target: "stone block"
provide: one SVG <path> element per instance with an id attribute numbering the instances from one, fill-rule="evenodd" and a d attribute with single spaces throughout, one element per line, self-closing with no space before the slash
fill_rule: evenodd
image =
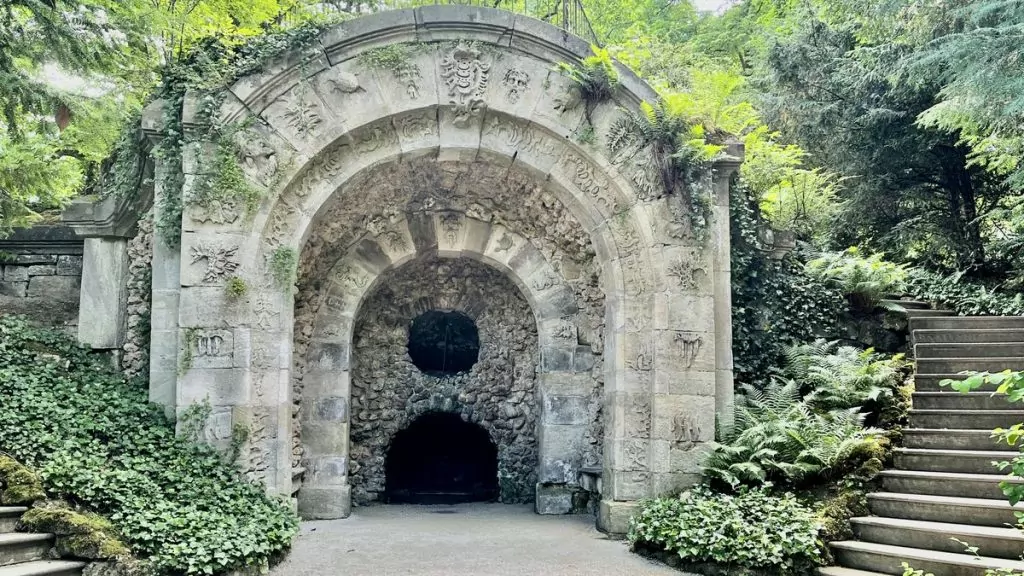
<path id="1" fill-rule="evenodd" d="M 77 276 L 82 274 L 83 257 L 77 256 L 61 255 L 56 266 L 56 272 L 58 275 Z"/>
<path id="2" fill-rule="evenodd" d="M 27 297 L 41 298 L 49 301 L 62 302 L 73 302 L 79 299 L 79 278 L 71 276 L 37 276 L 30 278 L 27 290 Z M 116 288 L 107 288 L 112 292 L 119 292 Z"/>
<path id="3" fill-rule="evenodd" d="M 573 511 L 573 500 L 574 490 L 565 485 L 559 484 L 554 485 L 548 484 L 537 484 L 536 490 L 535 509 L 537 514 L 546 515 L 558 515 L 571 514 Z"/>
<path id="4" fill-rule="evenodd" d="M 569 484 L 574 484 L 578 482 L 579 470 L 582 464 L 583 450 L 585 439 L 586 425 L 552 425 L 544 424 L 539 427 L 539 464 L 538 471 L 540 483 Z"/>
<path id="5" fill-rule="evenodd" d="M 623 537 L 628 533 L 631 518 L 639 512 L 640 508 L 639 502 L 623 501 L 615 501 L 608 499 L 603 499 L 600 503 L 597 524 L 598 529 L 612 536 Z"/>
<path id="6" fill-rule="evenodd" d="M 303 486 L 298 493 L 298 514 L 305 520 L 319 520 L 347 518 L 351 512 L 351 486 L 321 487 Z"/>
<path id="7" fill-rule="evenodd" d="M 52 264 L 43 264 L 41 265 L 34 265 L 26 267 L 28 276 L 47 276 L 56 274 L 56 265 Z"/>
<path id="8" fill-rule="evenodd" d="M 343 456 L 332 455 L 319 457 L 309 458 L 304 461 L 307 469 L 309 484 L 313 486 L 343 486 L 347 483 L 348 465 L 348 459 Z"/>
<path id="9" fill-rule="evenodd" d="M 322 456 L 337 456 L 347 454 L 349 439 L 349 425 L 345 423 L 318 421 L 307 419 L 303 424 L 303 443 L 307 456 L 311 457 Z"/>
<path id="10" fill-rule="evenodd" d="M 573 358 L 573 370 L 579 372 L 588 372 L 593 369 L 595 362 L 595 357 L 591 346 L 577 346 L 574 351 Z"/>
<path id="11" fill-rule="evenodd" d="M 541 360 L 540 371 L 545 372 L 569 372 L 573 371 L 572 350 L 568 350 L 563 348 L 549 347 L 543 347 L 541 351 Z"/>
<path id="12" fill-rule="evenodd" d="M 334 396 L 322 398 L 315 401 L 315 414 L 317 419 L 330 422 L 346 422 L 348 418 L 348 404 L 346 398 Z"/>
<path id="13" fill-rule="evenodd" d="M 212 405 L 234 406 L 243 405 L 249 402 L 250 375 L 247 371 L 231 368 L 214 369 L 206 368 L 192 368 L 187 370 L 178 378 L 177 405 L 184 405 L 190 404 L 208 399 Z"/>
<path id="14" fill-rule="evenodd" d="M 667 369 L 663 370 L 659 369 L 655 374 L 654 385 L 654 393 L 659 394 L 676 394 L 694 396 L 713 396 L 716 392 L 716 373 L 711 371 L 703 371 L 691 370 L 683 372 L 675 372 Z"/>
<path id="15" fill-rule="evenodd" d="M 57 255 L 39 254 L 20 254 L 15 256 L 14 263 L 21 265 L 42 264 L 56 264 L 58 257 Z"/>
<path id="16" fill-rule="evenodd" d="M 5 296 L 17 298 L 25 298 L 27 290 L 28 282 L 24 281 L 13 282 L 9 281 L 2 281 L 0 284 L 0 296 Z"/>
<path id="17" fill-rule="evenodd" d="M 656 394 L 653 403 L 653 413 L 652 436 L 657 439 L 668 440 L 682 444 L 690 444 L 713 441 L 714 437 L 715 421 L 715 399 L 711 396 L 665 395 Z"/>
<path id="18" fill-rule="evenodd" d="M 28 271 L 28 266 L 8 265 L 4 267 L 3 280 L 10 282 L 27 282 L 29 278 Z"/>
<path id="19" fill-rule="evenodd" d="M 556 425 L 583 425 L 588 423 L 590 419 L 589 406 L 589 398 L 582 396 L 572 396 L 545 394 L 543 398 L 543 408 L 542 423 Z"/>
<path id="20" fill-rule="evenodd" d="M 617 500 L 638 500 L 651 497 L 651 483 L 652 473 L 645 471 L 628 471 L 612 470 L 610 474 L 610 489 L 606 495 Z"/>
<path id="21" fill-rule="evenodd" d="M 190 348 L 192 357 L 191 366 L 195 368 L 230 368 L 234 366 L 234 336 L 231 330 L 217 329 L 191 329 L 186 333 L 182 333 L 182 338 L 189 337 L 187 344 Z"/>

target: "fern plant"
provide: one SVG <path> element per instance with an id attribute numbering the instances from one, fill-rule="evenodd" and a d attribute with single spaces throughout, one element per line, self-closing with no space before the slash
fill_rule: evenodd
<path id="1" fill-rule="evenodd" d="M 853 410 L 835 410 L 819 413 L 801 399 L 799 382 L 777 379 L 762 390 L 746 385 L 737 397 L 732 425 L 722 431 L 720 440 L 706 457 L 702 467 L 707 477 L 734 488 L 744 485 L 756 485 L 772 482 L 788 485 L 801 485 L 820 479 L 830 479 L 847 471 L 861 460 L 881 459 L 884 449 L 881 431 L 863 428 L 863 415 Z"/>
<path id="2" fill-rule="evenodd" d="M 846 294 L 854 310 L 869 310 L 882 303 L 884 297 L 894 294 L 903 293 L 906 289 L 906 281 L 907 272 L 905 266 L 885 261 L 882 254 L 874 254 L 865 258 L 857 247 L 852 247 L 842 252 L 826 254 L 809 262 L 806 267 L 809 274 L 834 284 Z"/>
<path id="3" fill-rule="evenodd" d="M 611 98 L 620 81 L 619 75 L 608 50 L 592 44 L 591 48 L 593 55 L 581 59 L 578 64 L 558 63 L 556 68 L 569 78 L 576 86 L 584 102 L 591 106 Z"/>
<path id="4" fill-rule="evenodd" d="M 786 366 L 783 371 L 786 376 L 797 382 L 806 395 L 804 402 L 816 409 L 825 411 L 856 408 L 872 402 L 880 404 L 890 401 L 901 383 L 903 370 L 907 364 L 902 354 L 889 358 L 875 353 L 873 349 L 862 350 L 852 346 L 845 346 L 819 339 L 812 343 L 795 345 L 784 348 Z"/>

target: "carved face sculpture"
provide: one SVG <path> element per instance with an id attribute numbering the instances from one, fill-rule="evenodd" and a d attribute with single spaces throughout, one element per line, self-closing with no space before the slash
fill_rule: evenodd
<path id="1" fill-rule="evenodd" d="M 521 96 L 526 90 L 529 80 L 529 75 L 519 69 L 509 69 L 504 76 L 503 83 L 507 90 L 506 95 L 506 99 L 511 103 L 517 103 Z"/>

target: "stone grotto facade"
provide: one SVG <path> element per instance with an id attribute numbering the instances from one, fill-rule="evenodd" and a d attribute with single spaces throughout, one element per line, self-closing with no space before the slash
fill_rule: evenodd
<path id="1" fill-rule="evenodd" d="M 181 114 L 186 131 L 202 136 L 205 122 L 234 128 L 238 164 L 260 201 L 251 211 L 231 197 L 194 204 L 187 201 L 210 171 L 215 142 L 187 144 L 182 161 L 185 205 L 178 244 L 153 237 L 153 216 L 168 199 L 161 175 L 175 167 L 151 157 L 154 175 L 134 198 L 77 203 L 64 218 L 85 239 L 79 337 L 97 349 L 113 349 L 138 370 L 140 351 L 148 350 L 150 398 L 173 414 L 204 400 L 213 406 L 206 440 L 227 447 L 236 428 L 248 432 L 240 465 L 271 492 L 294 498 L 304 518 L 345 518 L 354 506 L 406 498 L 488 494 L 504 503 L 534 502 L 539 513 L 596 512 L 602 529 L 622 533 L 639 499 L 688 487 L 699 478 L 699 456 L 713 437 L 716 415 L 732 396 L 728 192 L 743 152 L 735 145 L 698 182 L 714 207 L 708 241 L 695 236 L 683 200 L 664 194 L 648 148 L 608 153 L 607 136 L 616 117 L 657 95 L 626 68 L 613 100 L 590 105 L 554 66 L 589 55 L 588 44 L 538 20 L 502 11 L 464 6 L 432 6 L 365 16 L 328 29 L 311 46 L 286 54 L 226 89 L 211 116 L 197 95 L 187 95 Z M 142 137 L 151 144 L 160 141 L 159 102 L 144 115 Z M 406 55 L 401 67 L 378 66 L 382 47 Z"/>

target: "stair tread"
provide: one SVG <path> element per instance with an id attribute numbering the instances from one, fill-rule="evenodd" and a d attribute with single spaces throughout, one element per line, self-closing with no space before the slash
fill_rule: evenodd
<path id="1" fill-rule="evenodd" d="M 1024 410 L 1010 410 L 1004 409 L 982 410 L 941 409 L 911 409 L 909 413 L 930 414 L 979 414 L 1024 415 Z"/>
<path id="2" fill-rule="evenodd" d="M 891 469 L 880 472 L 881 476 L 909 478 L 981 481 L 989 481 L 998 483 L 1004 480 L 1014 482 L 1024 482 L 1024 478 L 999 474 L 984 474 L 968 473 L 946 472 L 921 471 L 917 470 L 902 470 Z"/>
<path id="3" fill-rule="evenodd" d="M 840 541 L 831 543 L 832 548 L 894 557 L 907 562 L 912 566 L 919 561 L 955 565 L 963 565 L 978 568 L 1008 568 L 1019 571 L 1024 571 L 1024 561 L 970 555 L 965 553 L 954 553 L 858 541 Z"/>
<path id="4" fill-rule="evenodd" d="M 859 570 L 836 566 L 830 566 L 826 567 L 818 568 L 817 574 L 820 576 L 888 576 L 883 574 L 874 572 Z"/>
<path id="5" fill-rule="evenodd" d="M 0 546 L 15 544 L 34 542 L 44 542 L 54 538 L 53 534 L 43 533 L 30 533 L 13 532 L 9 533 L 0 533 Z"/>
<path id="6" fill-rule="evenodd" d="M 996 460 L 1001 459 L 1012 459 L 1021 454 L 1017 451 L 975 450 L 936 449 L 930 448 L 906 448 L 900 447 L 892 450 L 896 453 L 911 455 L 934 456 L 965 457 L 983 457 Z"/>
<path id="7" fill-rule="evenodd" d="M 993 391 L 981 391 L 959 392 L 950 388 L 945 388 L 935 391 L 915 391 L 911 394 L 915 396 L 925 396 L 930 397 L 945 396 L 954 397 L 952 396 L 975 397 L 998 397 L 1002 398 L 1008 395 L 1004 393 L 997 393 Z"/>
<path id="8" fill-rule="evenodd" d="M 23 514 L 28 511 L 28 507 L 22 506 L 0 506 L 0 517 L 19 516 Z"/>
<path id="9" fill-rule="evenodd" d="M 981 507 L 990 508 L 1010 508 L 1016 510 L 1024 510 L 1024 502 L 1012 506 L 1007 500 L 961 497 L 943 496 L 905 493 L 876 492 L 866 495 L 870 499 L 937 504 L 948 506 Z"/>
<path id="10" fill-rule="evenodd" d="M 902 431 L 903 434 L 911 433 L 916 434 L 936 434 L 940 435 L 951 434 L 960 434 L 983 435 L 987 437 L 991 437 L 993 431 L 989 429 L 974 429 L 938 428 L 903 428 Z"/>
<path id="11" fill-rule="evenodd" d="M 1006 527 L 1007 528 L 917 520 L 876 516 L 854 517 L 850 522 L 856 524 L 882 526 L 911 530 L 934 532 L 951 535 L 967 535 L 977 537 L 985 537 L 1007 539 L 1024 541 L 1024 532 L 1016 528 Z"/>
<path id="12" fill-rule="evenodd" d="M 80 561 L 50 560 L 39 560 L 0 567 L 0 576 L 45 576 L 49 574 L 60 573 L 84 568 L 88 563 Z"/>

